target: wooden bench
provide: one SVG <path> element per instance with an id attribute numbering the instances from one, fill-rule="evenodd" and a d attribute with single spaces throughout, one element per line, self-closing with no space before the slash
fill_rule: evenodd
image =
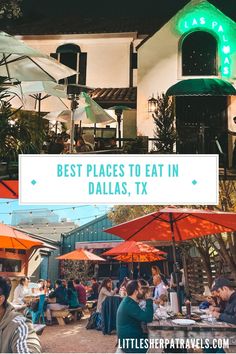
<path id="1" fill-rule="evenodd" d="M 42 336 L 43 331 L 46 326 L 47 325 L 38 324 L 34 324 L 33 326 L 36 333 L 36 334 L 40 336 L 41 334 Z"/>
<path id="2" fill-rule="evenodd" d="M 80 320 L 83 314 L 83 309 L 80 307 L 76 308 L 72 308 L 68 309 L 68 310 L 73 317 L 74 322 L 75 321 Z"/>
<path id="3" fill-rule="evenodd" d="M 57 310 L 51 311 L 51 313 L 52 317 L 56 318 L 59 325 L 65 325 L 65 318 L 66 318 L 70 316 L 70 313 L 68 309 L 63 309 L 65 310 Z"/>
<path id="4" fill-rule="evenodd" d="M 54 310 L 51 312 L 53 317 L 57 319 L 59 325 L 64 325 L 66 324 L 65 321 L 66 318 L 70 319 L 72 316 L 72 318 L 75 322 L 76 320 L 81 318 L 82 316 L 82 308 L 80 307 L 76 308 L 75 308 L 60 310 Z"/>
<path id="5" fill-rule="evenodd" d="M 88 310 L 90 314 L 96 310 L 97 302 L 97 300 L 88 300 L 86 303 L 86 307 Z"/>

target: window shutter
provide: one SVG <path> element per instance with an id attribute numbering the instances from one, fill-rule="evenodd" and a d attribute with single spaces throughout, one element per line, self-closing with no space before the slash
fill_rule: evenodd
<path id="1" fill-rule="evenodd" d="M 50 56 L 55 59 L 58 60 L 58 53 L 50 53 Z"/>
<path id="2" fill-rule="evenodd" d="M 87 63 L 87 53 L 80 53 L 79 56 L 79 84 L 86 85 L 86 79 Z"/>

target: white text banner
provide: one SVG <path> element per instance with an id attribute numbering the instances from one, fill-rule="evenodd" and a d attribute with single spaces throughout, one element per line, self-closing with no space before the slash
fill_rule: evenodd
<path id="1" fill-rule="evenodd" d="M 147 204 L 166 205 L 218 205 L 219 172 L 218 167 L 218 155 L 123 155 L 119 154 L 113 155 L 77 154 L 79 155 L 19 155 L 20 167 L 19 171 L 20 187 L 20 204 L 28 205 L 37 204 L 119 204 L 126 205 Z"/>

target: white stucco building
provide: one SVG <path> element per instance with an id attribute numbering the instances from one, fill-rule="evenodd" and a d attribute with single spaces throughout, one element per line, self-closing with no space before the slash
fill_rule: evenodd
<path id="1" fill-rule="evenodd" d="M 175 114 L 178 133 L 177 152 L 184 153 L 213 153 L 217 151 L 217 147 L 214 141 L 216 137 L 228 161 L 228 166 L 232 166 L 233 149 L 235 136 L 230 132 L 236 132 L 236 125 L 233 120 L 236 114 L 236 103 L 234 90 L 232 86 L 232 96 L 229 84 L 235 85 L 236 75 L 235 49 L 236 45 L 236 23 L 226 16 L 206 0 L 192 0 L 161 28 L 138 45 L 137 50 L 138 54 L 137 105 L 137 126 L 139 134 L 153 136 L 153 120 L 147 109 L 147 99 L 153 93 L 163 94 L 169 89 L 175 98 Z M 187 82 L 182 80 L 191 80 Z"/>
<path id="2" fill-rule="evenodd" d="M 155 23 L 150 23 L 149 30 L 134 30 L 135 26 L 124 26 L 122 31 L 122 22 L 118 31 L 111 26 L 105 29 L 99 29 L 99 25 L 93 24 L 93 30 L 85 23 L 82 30 L 79 22 L 76 26 L 64 17 L 64 26 L 55 23 L 50 26 L 35 26 L 31 28 L 24 26 L 15 29 L 14 34 L 31 46 L 53 56 L 77 71 L 78 75 L 68 81 L 84 84 L 95 88 L 93 98 L 102 106 L 107 109 L 112 106 L 123 105 L 133 109 L 123 111 L 123 137 L 134 137 L 138 135 L 153 137 L 154 133 L 154 126 L 152 114 L 148 113 L 148 99 L 153 95 L 164 93 L 170 89 L 171 95 L 174 99 L 176 122 L 178 137 L 175 150 L 179 153 L 214 153 L 221 149 L 230 168 L 233 163 L 233 153 L 236 130 L 236 125 L 233 120 L 236 115 L 236 100 L 234 94 L 234 88 L 236 77 L 236 23 L 206 0 L 192 0 L 164 24 L 159 21 L 155 28 Z M 184 92 L 180 93 L 179 86 L 173 88 L 172 86 L 190 79 L 188 83 L 184 82 Z M 198 79 L 205 79 L 201 83 Z"/>

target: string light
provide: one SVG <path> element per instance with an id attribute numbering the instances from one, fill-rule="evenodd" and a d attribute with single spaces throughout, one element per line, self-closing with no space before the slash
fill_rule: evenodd
<path id="1" fill-rule="evenodd" d="M 75 210 L 80 208 L 91 207 L 95 207 L 92 205 L 79 205 L 81 206 L 72 207 L 68 207 L 52 209 L 51 208 L 50 213 L 51 213 L 59 211 L 71 210 Z M 37 214 L 39 213 L 37 212 L 42 211 L 39 209 L 34 209 L 36 210 L 25 211 L 25 214 L 29 213 L 30 215 Z M 10 215 L 14 214 L 11 212 L 12 213 L 7 212 L 3 212 L 5 213 L 0 213 L 0 215 Z M 24 210 L 19 210 L 21 209 L 15 211 L 18 211 L 16 212 L 20 211 L 24 212 Z"/>
<path id="2" fill-rule="evenodd" d="M 19 200 L 15 199 L 12 201 L 0 202 L 0 205 L 6 204 L 7 205 L 18 202 L 18 201 Z"/>
<path id="3" fill-rule="evenodd" d="M 70 222 L 72 222 L 84 220 L 94 218 L 95 220 L 97 216 L 98 217 L 104 216 L 104 211 L 103 213 L 99 215 L 95 215 L 91 216 L 83 217 L 75 219 L 71 219 Z M 27 229 L 27 227 L 32 226 L 39 225 L 37 224 L 30 224 L 32 225 L 27 225 L 22 226 L 20 225 L 16 228 Z M 48 223 L 41 223 L 39 224 L 43 226 L 46 225 L 48 227 L 50 227 L 50 223 L 46 222 Z M 64 224 L 66 222 L 62 221 L 60 221 L 56 224 Z M 49 232 L 52 234 L 56 234 L 61 231 L 59 229 L 58 232 Z M 69 229 L 73 230 L 78 227 L 76 225 L 75 228 L 72 227 Z M 91 235 L 93 233 L 97 233 L 97 231 L 91 231 Z M 88 232 L 90 231 L 89 228 L 86 228 L 87 233 Z M 37 234 L 42 234 L 45 232 L 40 232 Z M 56 227 L 53 227 L 53 230 L 56 230 Z M 37 226 L 37 230 L 40 230 L 39 226 L 38 228 Z M 81 234 L 82 235 L 84 235 L 83 231 Z M 103 228 L 104 229 L 105 229 L 104 225 Z M 55 223 L 53 223 L 54 224 L 55 226 Z M 84 226 L 83 224 L 82 226 Z"/>

